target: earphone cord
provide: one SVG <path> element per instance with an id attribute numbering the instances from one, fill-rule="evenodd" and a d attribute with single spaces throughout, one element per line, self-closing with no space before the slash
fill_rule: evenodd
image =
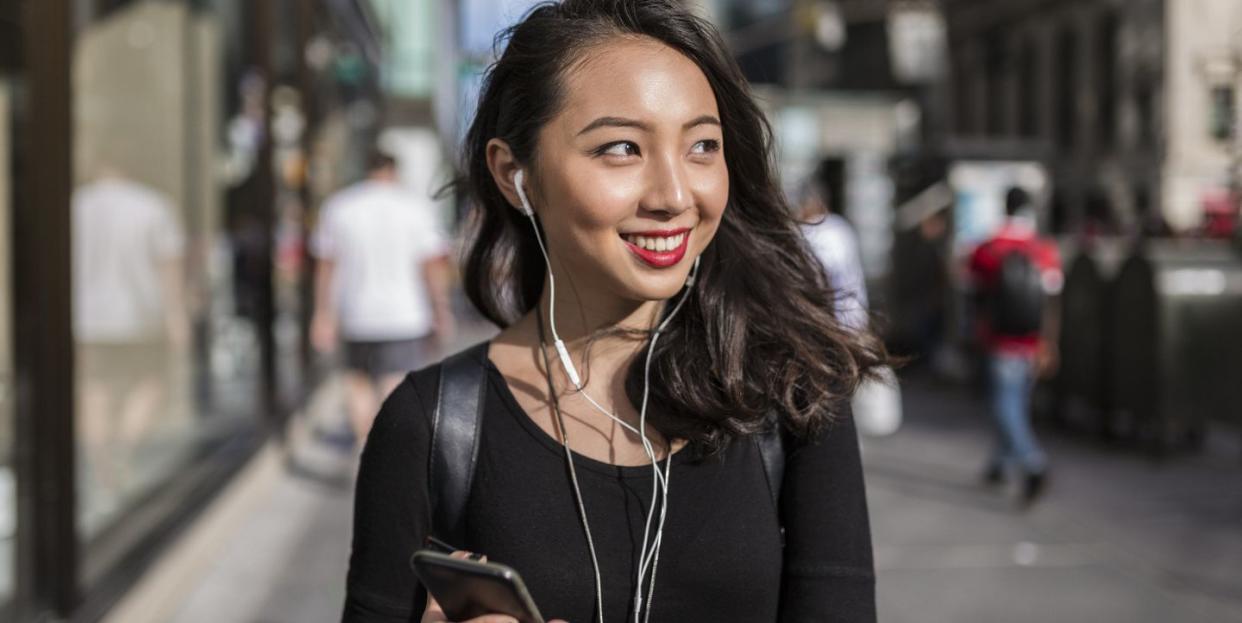
<path id="1" fill-rule="evenodd" d="M 569 445 L 562 415 L 551 377 L 551 365 L 546 352 L 542 346 L 546 341 L 543 331 L 542 309 L 536 305 L 541 351 L 545 361 L 550 394 L 561 433 L 572 480 L 592 559 L 596 582 L 599 623 L 603 623 L 602 581 L 596 552 Z M 661 484 L 666 485 L 671 461 L 666 465 L 665 475 L 661 476 L 654 449 L 644 433 L 645 427 L 635 431 L 642 441 L 644 450 L 651 461 L 654 478 L 651 505 L 644 528 L 643 546 L 639 553 L 639 563 L 640 571 L 636 582 L 635 603 L 635 622 L 637 623 L 642 604 L 642 584 L 646 566 L 655 555 L 654 547 L 661 541 L 659 532 L 649 552 L 647 541 Z M 549 256 L 532 209 L 521 188 L 520 170 L 514 179 L 526 213 L 531 222 L 537 242 L 547 265 L 550 294 L 549 306 L 550 310 L 549 325 L 554 338 L 556 347 L 572 383 L 581 391 L 582 387 L 564 346 L 555 327 L 555 292 L 554 277 Z M 583 390 L 583 394 L 595 406 L 614 420 L 629 428 L 635 430 L 619 418 L 603 409 Z M 663 486 L 663 502 L 667 504 L 667 485 Z"/>
<path id="2" fill-rule="evenodd" d="M 672 451 L 672 444 L 670 440 L 668 444 L 659 523 L 649 560 L 640 563 L 638 590 L 639 598 L 635 613 L 635 619 L 637 623 L 642 604 L 641 600 L 642 580 L 647 562 L 651 564 L 651 570 L 644 621 L 649 621 L 653 598 L 656 574 L 662 543 L 663 530 L 667 516 L 669 484 L 671 475 Z M 693 277 L 697 277 L 698 259 L 696 258 L 693 275 L 675 306 L 653 332 L 649 346 L 644 368 L 644 389 L 640 413 L 639 429 L 645 432 L 647 407 L 650 391 L 650 370 L 652 358 L 657 341 L 663 331 L 680 310 L 686 301 L 693 285 Z M 644 535 L 644 545 L 647 540 Z M 642 435 L 645 443 L 646 436 Z"/>
<path id="3" fill-rule="evenodd" d="M 538 245 L 547 265 L 550 291 L 549 310 L 549 324 L 554 340 L 554 344 L 572 382 L 594 407 L 621 425 L 637 434 L 651 463 L 654 476 L 651 507 L 644 525 L 643 545 L 639 553 L 639 569 L 636 581 L 634 621 L 638 623 L 643 612 L 643 581 L 649 565 L 651 573 L 648 589 L 646 619 L 649 620 L 656 573 L 667 511 L 672 458 L 672 445 L 668 445 L 665 469 L 661 475 L 654 447 L 645 434 L 651 360 L 658 337 L 686 301 L 697 274 L 700 258 L 696 258 L 684 292 L 673 309 L 656 328 L 651 337 L 644 369 L 644 389 L 639 421 L 637 429 L 605 409 L 586 393 L 570 360 L 569 355 L 555 327 L 555 283 L 549 255 L 543 241 L 534 213 L 522 188 L 522 170 L 515 174 L 514 181 L 525 213 L 531 222 Z M 536 308 L 541 352 L 547 372 L 546 378 L 550 397 L 560 431 L 577 503 L 587 538 L 595 575 L 599 623 L 603 623 L 603 607 L 601 574 L 591 532 L 561 411 L 551 376 L 551 364 L 546 351 L 541 307 L 537 304 Z M 657 499 L 661 508 L 654 541 L 648 544 Z"/>
<path id="4" fill-rule="evenodd" d="M 544 244 L 536 218 L 522 187 L 522 171 L 518 170 L 514 180 L 517 191 L 521 199 L 524 211 L 531 223 L 537 243 L 544 258 L 548 270 L 549 294 L 549 326 L 554 339 L 554 343 L 566 366 L 566 372 L 582 395 L 598 410 L 625 428 L 638 435 L 642 442 L 645 452 L 652 463 L 654 476 L 661 486 L 666 486 L 667 477 L 660 474 L 654 449 L 645 435 L 645 429 L 641 431 L 602 407 L 590 396 L 580 384 L 579 378 L 568 360 L 568 355 L 556 329 L 555 320 L 555 281 L 548 252 Z M 645 534 L 643 550 L 640 554 L 640 562 L 648 557 Z M 539 327 L 541 343 L 546 343 L 541 322 Z M 656 490 L 653 486 L 652 508 L 654 509 Z M 649 529 L 651 518 L 650 514 L 646 523 Z M 672 313 L 675 314 L 680 307 L 680 302 Z M 696 258 L 695 266 L 696 270 L 699 262 Z M 667 319 L 660 327 L 667 324 Z"/>
<path id="5" fill-rule="evenodd" d="M 593 567 L 596 591 L 598 623 L 604 623 L 602 584 L 599 564 L 580 488 L 563 418 L 551 376 L 552 367 L 544 345 L 545 341 L 542 312 L 536 304 L 537 319 L 540 341 L 539 348 L 544 361 L 550 401 L 555 415 L 571 477 L 575 495 L 575 500 L 582 520 Z"/>
<path id="6" fill-rule="evenodd" d="M 549 255 L 543 242 L 539 231 L 539 227 L 532 212 L 527 214 L 534 229 L 536 239 L 538 245 L 545 260 L 549 275 L 549 309 L 550 327 L 554 340 L 558 342 L 560 341 L 555 325 L 555 282 L 552 276 L 552 269 Z M 542 317 L 540 314 L 540 336 L 541 344 L 545 342 L 542 330 Z M 551 373 L 550 366 L 547 373 Z M 536 308 L 538 311 L 538 304 Z"/>
<path id="7" fill-rule="evenodd" d="M 681 309 L 691 292 L 688 286 L 671 311 L 654 330 L 648 346 L 644 369 L 644 390 L 640 413 L 639 427 L 635 428 L 604 408 L 580 387 L 579 392 L 599 411 L 639 436 L 652 463 L 654 480 L 650 512 L 644 525 L 643 546 L 639 558 L 639 570 L 636 585 L 634 619 L 636 623 L 649 620 L 653 599 L 655 580 L 662 543 L 663 530 L 667 516 L 669 484 L 671 479 L 672 445 L 668 445 L 664 471 L 660 471 L 653 446 L 645 434 L 647 405 L 650 392 L 650 366 L 656 343 L 662 332 Z M 656 529 L 655 539 L 648 545 L 656 501 L 660 502 L 660 516 Z M 643 609 L 643 581 L 647 576 L 648 566 L 651 574 L 648 580 L 645 613 Z M 545 351 L 545 365 L 550 365 Z M 543 341 L 542 324 L 540 325 L 540 336 Z"/>
<path id="8" fill-rule="evenodd" d="M 521 177 L 514 177 L 527 215 L 531 222 L 537 242 L 548 270 L 549 291 L 549 326 L 557 349 L 571 381 L 590 403 L 610 418 L 636 433 L 641 440 L 644 451 L 651 462 L 653 474 L 653 486 L 650 510 L 644 523 L 643 545 L 639 553 L 639 569 L 635 590 L 635 623 L 638 623 L 643 601 L 642 589 L 647 567 L 656 559 L 656 547 L 661 540 L 664 512 L 661 513 L 661 520 L 654 542 L 648 543 L 657 499 L 666 507 L 668 473 L 671 461 L 666 466 L 665 473 L 661 474 L 654 448 L 645 434 L 645 402 L 640 418 L 640 427 L 636 429 L 602 407 L 584 391 L 579 378 L 568 359 L 569 355 L 556 329 L 555 322 L 555 281 L 548 252 L 543 242 L 534 213 L 521 189 Z M 655 335 L 663 329 L 680 308 L 689 291 L 689 286 L 670 315 L 658 326 Z M 541 343 L 546 342 L 543 331 L 541 314 L 539 327 Z M 583 508 L 583 521 L 589 536 L 589 524 L 585 517 L 585 508 Z M 649 349 L 647 363 L 649 367 L 651 353 Z M 576 482 L 576 471 L 571 474 Z M 598 578 L 599 572 L 597 564 L 595 571 Z M 602 611 L 602 589 L 600 589 L 601 605 Z M 571 457 L 569 466 L 574 469 Z M 696 258 L 695 267 L 697 273 L 698 262 Z M 557 406 L 557 416 L 561 415 Z M 549 365 L 548 374 L 552 373 Z"/>

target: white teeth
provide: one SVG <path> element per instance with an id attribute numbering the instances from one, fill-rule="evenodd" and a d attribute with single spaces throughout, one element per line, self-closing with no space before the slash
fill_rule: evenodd
<path id="1" fill-rule="evenodd" d="M 668 237 L 651 237 L 632 235 L 623 235 L 624 239 L 637 246 L 647 250 L 658 252 L 666 252 L 676 250 L 684 241 L 687 234 L 684 233 Z"/>

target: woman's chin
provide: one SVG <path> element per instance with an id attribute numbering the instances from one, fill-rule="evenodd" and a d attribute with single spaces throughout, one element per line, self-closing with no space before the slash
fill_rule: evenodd
<path id="1" fill-rule="evenodd" d="M 638 283 L 631 283 L 629 299 L 642 302 L 664 301 L 675 297 L 681 290 L 685 280 L 676 278 L 670 275 L 669 277 L 650 277 L 643 279 Z"/>

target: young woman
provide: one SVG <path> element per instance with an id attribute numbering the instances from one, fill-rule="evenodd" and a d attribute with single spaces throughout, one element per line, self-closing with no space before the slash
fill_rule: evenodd
<path id="1" fill-rule="evenodd" d="M 465 146 L 466 186 L 474 201 L 473 233 L 464 275 L 469 298 L 501 331 L 472 362 L 486 371 L 478 456 L 458 546 L 517 569 L 544 615 L 570 621 L 874 621 L 874 580 L 868 519 L 857 442 L 847 401 L 860 379 L 885 358 L 872 336 L 844 328 L 833 318 L 833 297 L 780 193 L 773 169 L 769 127 L 715 30 L 672 0 L 566 0 L 538 6 L 507 33 L 507 48 L 488 74 Z M 408 560 L 432 530 L 428 468 L 440 365 L 410 374 L 383 405 L 365 446 L 357 484 L 355 527 L 345 621 L 446 621 L 412 574 Z M 757 437 L 775 426 L 786 434 L 783 480 L 776 503 Z"/>

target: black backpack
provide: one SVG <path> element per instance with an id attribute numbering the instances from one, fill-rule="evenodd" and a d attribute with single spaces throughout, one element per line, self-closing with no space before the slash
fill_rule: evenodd
<path id="1" fill-rule="evenodd" d="M 1020 250 L 1011 250 L 1002 257 L 995 285 L 989 298 L 989 319 L 991 332 L 998 335 L 1022 336 L 1040 332 L 1042 325 L 1045 295 L 1041 271 L 1027 252 Z"/>
<path id="2" fill-rule="evenodd" d="M 444 359 L 442 363 L 432 426 L 431 454 L 428 474 L 433 534 L 453 544 L 465 543 L 463 515 L 471 487 L 478 456 L 478 444 L 486 386 L 486 366 L 487 341 Z M 761 457 L 772 498 L 779 517 L 779 497 L 785 462 L 784 439 L 776 425 L 770 431 L 753 437 Z"/>

